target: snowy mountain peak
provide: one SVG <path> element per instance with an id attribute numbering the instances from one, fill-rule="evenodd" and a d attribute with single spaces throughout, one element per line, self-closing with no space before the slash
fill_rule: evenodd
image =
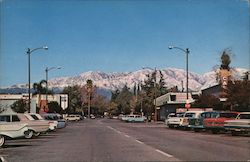
<path id="1" fill-rule="evenodd" d="M 50 87 L 57 88 L 61 88 L 69 86 L 78 85 L 82 86 L 85 85 L 87 80 L 90 78 L 97 87 L 109 90 L 114 90 L 123 88 L 126 85 L 131 88 L 136 84 L 142 83 L 147 79 L 147 75 L 153 73 L 154 69 L 145 68 L 132 72 L 123 72 L 107 73 L 99 71 L 93 72 L 95 71 L 90 71 L 82 73 L 76 76 L 55 78 L 48 81 Z M 216 71 L 211 71 L 201 75 L 193 72 L 189 72 L 189 88 L 194 91 L 198 91 L 205 88 L 218 84 L 216 80 Z M 186 71 L 182 69 L 172 68 L 166 68 L 160 70 L 163 75 L 166 85 L 169 88 L 176 86 L 181 90 L 181 89 L 186 87 Z M 242 77 L 247 70 L 242 68 L 236 68 L 232 70 L 233 74 L 233 77 L 238 79 Z M 20 87 L 25 87 L 25 84 L 18 84 L 18 85 L 11 86 L 15 88 Z M 159 81 L 160 77 L 159 71 L 157 68 L 157 81 Z"/>

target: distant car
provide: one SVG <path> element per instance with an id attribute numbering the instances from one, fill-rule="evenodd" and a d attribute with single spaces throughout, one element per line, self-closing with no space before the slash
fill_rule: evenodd
<path id="1" fill-rule="evenodd" d="M 181 122 L 184 115 L 184 112 L 177 112 L 179 113 L 174 113 L 173 115 L 173 112 L 170 116 L 169 115 L 165 121 L 165 124 L 170 128 L 175 128 L 179 127 Z"/>
<path id="2" fill-rule="evenodd" d="M 64 118 L 64 119 L 68 121 L 80 121 L 81 120 L 80 116 L 76 115 L 69 115 Z"/>
<path id="3" fill-rule="evenodd" d="M 31 117 L 35 120 L 42 121 L 47 121 L 49 124 L 49 131 L 55 131 L 57 127 L 58 122 L 56 121 L 50 121 L 46 120 L 43 118 L 42 117 L 40 114 L 33 113 L 29 113 Z"/>
<path id="4" fill-rule="evenodd" d="M 145 116 L 137 115 L 128 115 L 125 121 L 128 122 L 145 122 L 146 121 L 146 117 Z"/>
<path id="5" fill-rule="evenodd" d="M 27 124 L 23 123 L 19 123 L 15 122 L 16 123 L 4 122 L 0 121 L 0 147 L 4 146 L 6 138 L 6 137 L 9 138 L 15 138 L 24 137 L 25 135 L 28 131 L 28 129 Z"/>
<path id="6" fill-rule="evenodd" d="M 43 122 L 35 121 L 32 117 L 27 114 L 15 113 L 17 114 L 0 114 L 0 119 L 1 121 L 17 123 L 26 123 L 28 128 L 28 133 L 26 133 L 24 137 L 29 139 L 30 138 L 34 137 L 32 136 L 36 136 L 40 135 L 40 133 L 48 131 L 49 127 L 49 124 L 47 122 Z"/>
<path id="7" fill-rule="evenodd" d="M 58 129 L 66 127 L 66 120 L 64 119 L 63 118 L 60 114 L 54 113 L 48 113 L 46 114 L 42 114 L 42 116 L 43 116 L 45 120 L 53 121 L 57 121 L 57 127 Z"/>
<path id="8" fill-rule="evenodd" d="M 215 134 L 221 131 L 225 131 L 224 124 L 226 120 L 232 120 L 236 119 L 236 118 L 239 113 L 237 112 L 219 112 L 219 113 L 216 117 L 212 118 L 208 118 L 204 119 L 204 125 L 206 130 L 210 131 L 214 134 Z"/>
<path id="9" fill-rule="evenodd" d="M 242 134 L 246 134 L 250 133 L 250 112 L 241 112 L 236 118 L 235 120 L 226 120 L 224 126 L 226 130 L 231 131 L 231 134 L 234 135 Z"/>
<path id="10" fill-rule="evenodd" d="M 95 117 L 92 113 L 90 116 L 90 119 L 95 119 Z"/>
<path id="11" fill-rule="evenodd" d="M 196 132 L 198 132 L 204 130 L 205 130 L 204 121 L 204 119 L 209 118 L 214 118 L 220 113 L 216 111 L 206 111 L 202 113 L 196 118 L 189 119 L 189 124 L 191 129 L 192 129 Z"/>

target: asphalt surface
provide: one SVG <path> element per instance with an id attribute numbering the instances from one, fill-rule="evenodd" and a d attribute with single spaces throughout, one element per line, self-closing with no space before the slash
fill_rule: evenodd
<path id="1" fill-rule="evenodd" d="M 57 130 L 56 132 L 51 132 L 30 140 L 23 139 L 13 140 L 8 140 L 5 147 L 0 149 L 0 154 L 7 162 L 16 161 L 246 161 L 250 160 L 250 137 L 243 137 L 241 136 L 233 137 L 228 134 L 222 134 L 214 135 L 206 132 L 198 133 L 190 131 L 185 131 L 168 129 L 161 123 L 124 123 L 118 120 L 112 119 L 89 119 L 82 121 L 69 123 L 66 128 Z"/>

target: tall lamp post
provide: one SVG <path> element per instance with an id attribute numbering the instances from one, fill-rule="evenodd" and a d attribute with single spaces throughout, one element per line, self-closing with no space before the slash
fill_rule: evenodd
<path id="1" fill-rule="evenodd" d="M 31 73 L 30 58 L 31 53 L 37 50 L 41 49 L 48 50 L 48 47 L 46 46 L 42 46 L 44 47 L 40 47 L 32 49 L 28 48 L 26 54 L 27 52 L 28 58 L 28 93 L 29 97 L 28 102 L 28 109 L 29 113 L 30 111 L 31 105 L 30 107 L 31 99 L 30 93 L 31 89 L 30 85 L 31 83 L 31 76 L 30 72 Z"/>
<path id="2" fill-rule="evenodd" d="M 46 104 L 48 104 L 48 72 L 51 70 L 56 69 L 60 69 L 63 67 L 49 67 L 51 68 L 46 67 L 45 71 L 46 73 Z"/>
<path id="3" fill-rule="evenodd" d="M 169 46 L 169 49 L 174 49 L 174 48 L 182 51 L 185 52 L 186 56 L 186 98 L 187 102 L 186 100 L 187 104 L 188 104 L 188 56 L 190 52 L 189 48 L 184 49 L 179 47 L 171 46 Z"/>

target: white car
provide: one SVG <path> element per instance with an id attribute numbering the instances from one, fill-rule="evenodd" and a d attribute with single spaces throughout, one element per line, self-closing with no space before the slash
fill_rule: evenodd
<path id="1" fill-rule="evenodd" d="M 2 147 L 5 143 L 6 137 L 13 138 L 15 138 L 24 137 L 28 130 L 27 124 L 21 123 L 14 123 L 6 122 L 2 122 L 2 120 L 0 120 L 0 147 Z"/>
<path id="2" fill-rule="evenodd" d="M 27 114 L 15 113 L 17 114 L 0 114 L 1 121 L 9 122 L 14 123 L 26 123 L 28 128 L 28 133 L 26 133 L 24 137 L 29 139 L 30 138 L 34 137 L 32 136 L 36 136 L 40 135 L 41 132 L 45 132 L 48 131 L 49 128 L 49 124 L 44 122 L 35 121 L 32 117 Z"/>
<path id="3" fill-rule="evenodd" d="M 55 131 L 57 127 L 58 122 L 56 121 L 50 121 L 46 120 L 43 118 L 42 117 L 40 114 L 33 113 L 29 113 L 31 117 L 35 120 L 44 121 L 48 122 L 49 126 L 49 131 Z"/>
<path id="4" fill-rule="evenodd" d="M 231 120 L 226 120 L 224 126 L 225 129 L 232 132 L 230 133 L 233 135 L 241 134 L 239 133 L 245 134 L 250 133 L 250 112 L 242 112 L 235 118 L 237 119 Z"/>
<path id="5" fill-rule="evenodd" d="M 171 112 L 171 115 L 167 117 L 166 121 L 165 119 L 165 124 L 170 128 L 172 128 L 179 127 L 181 122 L 184 115 L 184 112 L 180 112 L 173 114 Z"/>
<path id="6" fill-rule="evenodd" d="M 69 115 L 65 117 L 65 120 L 70 121 L 80 121 L 81 119 L 79 115 Z"/>
<path id="7" fill-rule="evenodd" d="M 145 116 L 137 115 L 128 115 L 124 120 L 124 121 L 129 122 L 145 122 L 146 121 L 146 117 Z"/>

